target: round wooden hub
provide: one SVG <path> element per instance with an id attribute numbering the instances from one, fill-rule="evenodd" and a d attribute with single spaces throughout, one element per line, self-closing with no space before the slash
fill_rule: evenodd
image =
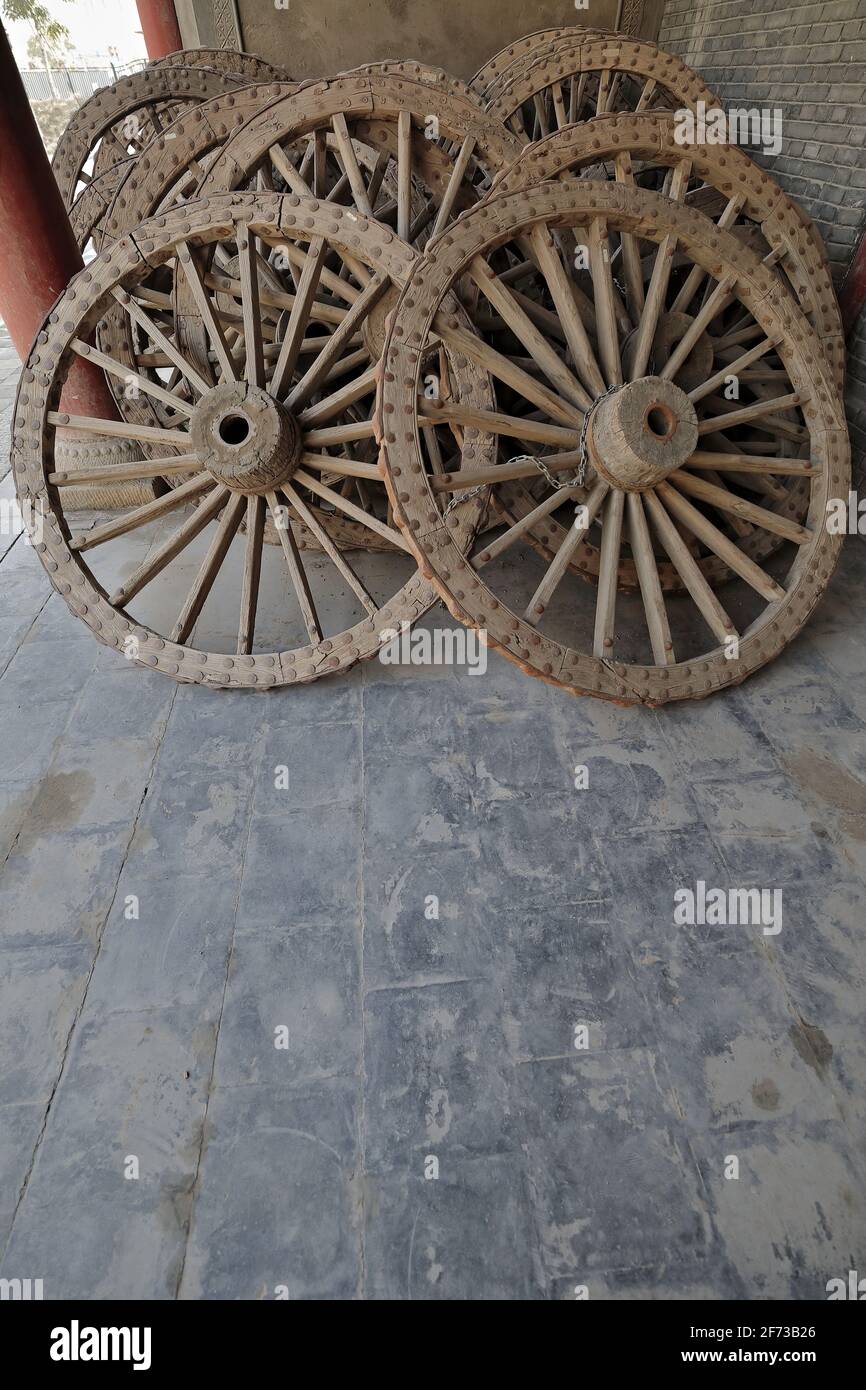
<path id="1" fill-rule="evenodd" d="M 698 437 L 698 424 L 695 409 L 685 392 L 671 381 L 658 377 L 646 377 L 624 386 L 600 402 L 590 418 L 587 436 L 591 460 L 599 475 L 613 487 L 627 492 L 642 492 L 652 488 L 673 471 L 681 467 L 695 450 Z"/>
<path id="2" fill-rule="evenodd" d="M 262 389 L 240 382 L 221 384 L 202 397 L 192 421 L 191 430 L 194 449 L 212 476 L 232 491 L 255 495 L 264 495 L 290 479 L 299 466 L 301 454 L 301 431 L 296 419 L 286 407 Z"/>

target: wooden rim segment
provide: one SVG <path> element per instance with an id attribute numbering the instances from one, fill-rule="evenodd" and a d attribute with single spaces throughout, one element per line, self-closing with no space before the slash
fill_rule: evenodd
<path id="1" fill-rule="evenodd" d="M 415 255 L 392 231 L 350 210 L 288 195 L 236 193 L 195 202 L 153 218 L 112 244 L 76 277 L 46 319 L 23 372 L 15 409 L 12 464 L 24 515 L 42 515 L 33 544 L 55 588 L 99 640 L 180 681 L 259 688 L 309 681 L 376 654 L 387 631 L 419 618 L 436 596 L 416 570 L 380 603 L 325 535 L 321 543 L 344 591 L 353 593 L 363 617 L 340 632 L 323 633 L 310 580 L 289 528 L 281 527 L 280 546 L 263 550 L 263 517 L 282 498 L 303 515 L 307 490 L 364 519 L 364 506 L 347 502 L 329 476 L 366 477 L 368 471 L 339 456 L 316 457 L 331 441 L 320 430 L 338 417 L 319 357 L 292 368 L 290 358 L 305 329 L 305 307 L 294 311 L 281 353 L 281 387 L 272 389 L 262 370 L 256 247 L 294 245 L 304 253 L 308 270 L 295 302 L 308 308 L 316 300 L 316 278 L 333 252 L 352 266 L 345 285 L 356 294 L 357 315 L 392 283 L 403 284 Z M 152 432 L 150 442 L 181 450 L 180 458 L 123 465 L 123 476 L 147 477 L 169 465 L 187 475 L 183 487 L 95 528 L 64 512 L 65 475 L 57 469 L 54 450 L 58 429 L 139 441 L 148 434 L 135 424 L 70 418 L 59 411 L 62 386 L 75 355 L 94 357 L 107 370 L 111 365 L 87 344 L 111 301 L 153 326 L 159 338 L 168 344 L 191 391 L 178 399 L 180 419 L 174 429 Z M 138 289 L 156 269 L 178 263 L 202 286 L 207 261 L 224 242 L 241 257 L 246 349 L 227 365 L 220 385 L 211 388 L 157 328 L 151 304 L 138 302 Z M 263 566 L 276 564 L 310 642 L 290 650 L 256 650 L 255 619 Z M 227 651 L 192 646 L 195 626 L 232 546 L 241 547 L 237 639 Z M 110 594 L 94 567 L 103 545 L 173 513 L 171 534 L 148 541 Z M 449 353 L 455 399 L 471 410 L 488 409 L 492 399 L 487 378 L 458 353 Z M 140 619 L 139 600 L 161 574 L 170 582 L 171 630 L 164 632 Z M 457 533 L 468 547 L 477 527 L 484 501 L 479 496 L 456 509 Z M 206 549 L 196 571 L 183 571 L 189 545 L 198 539 Z M 226 345 L 209 312 L 214 348 L 222 358 Z M 313 456 L 309 412 L 320 431 Z M 99 481 L 85 471 L 74 475 L 77 483 Z M 405 542 L 394 532 L 393 543 L 405 552 Z M 175 528 L 183 506 L 192 507 Z M 383 525 L 370 513 L 367 525 Z"/>
<path id="2" fill-rule="evenodd" d="M 563 39 L 575 42 L 584 41 L 587 37 L 605 34 L 604 30 L 579 26 L 570 26 L 538 30 L 526 35 L 502 48 L 475 73 L 468 84 L 471 90 L 484 101 L 492 84 L 501 78 L 502 74 L 513 65 L 558 39 Z"/>
<path id="3" fill-rule="evenodd" d="M 261 83 L 290 81 L 288 74 L 280 67 L 252 54 L 224 49 L 190 48 L 180 50 L 149 61 L 146 67 L 150 69 L 170 67 L 203 68 L 227 73 L 244 78 L 249 82 Z"/>
<path id="4" fill-rule="evenodd" d="M 777 655 L 802 627 L 830 578 L 842 540 L 827 530 L 827 501 L 848 495 L 850 460 L 844 416 L 815 331 L 776 276 L 742 243 L 698 212 L 652 192 L 581 179 L 487 199 L 436 240 L 417 264 L 390 323 L 380 390 L 381 465 L 396 517 L 421 566 L 453 614 L 527 671 L 572 690 L 624 703 L 659 704 L 702 696 L 741 680 Z M 432 337 L 454 342 L 456 329 L 441 310 L 446 293 L 467 277 L 524 341 L 540 369 L 522 382 L 537 410 L 510 420 L 508 392 L 518 383 L 513 357 L 484 354 L 497 385 L 497 410 L 490 414 L 451 408 L 447 417 L 464 430 L 463 470 L 442 479 L 427 470 L 417 437 L 390 425 L 419 409 L 418 380 Z M 546 445 L 545 464 L 573 480 L 585 424 L 589 468 L 567 544 L 541 570 L 510 530 L 483 536 L 470 559 L 459 551 L 442 501 L 482 484 L 497 492 L 496 470 L 473 464 L 472 452 L 494 432 L 510 451 L 514 437 Z M 715 323 L 723 311 L 744 362 L 778 362 L 771 395 L 719 409 L 710 382 L 688 394 L 674 383 L 677 348 L 647 376 L 647 341 L 668 284 L 675 290 L 695 266 L 708 278 L 704 318 Z M 568 313 L 571 358 L 550 359 L 500 270 L 507 247 L 532 244 L 557 295 L 569 287 L 550 257 L 557 237 L 586 228 L 593 257 L 597 352 L 578 313 Z M 623 355 L 610 262 L 611 244 L 623 236 L 656 246 L 632 358 Z M 809 475 L 809 509 L 802 523 L 782 520 L 727 475 L 772 474 Z M 597 587 L 577 586 L 556 608 L 556 592 L 591 525 L 601 525 L 601 567 Z M 737 544 L 742 524 L 784 533 L 789 545 L 765 572 Z M 721 556 L 737 578 L 719 596 L 705 580 L 694 557 L 703 547 Z M 665 554 L 682 577 L 687 594 L 673 600 L 662 597 L 656 555 Z M 628 547 L 639 576 L 639 594 L 618 593 L 618 561 Z M 735 441 L 759 427 L 770 441 L 769 452 L 755 453 Z M 507 576 L 494 562 L 510 550 Z M 589 601 L 581 613 L 573 605 L 581 590 Z M 671 454 L 659 456 L 658 443 L 670 441 Z M 421 419 L 442 417 L 421 405 Z M 708 481 L 724 460 L 725 477 Z M 704 445 L 722 437 L 729 450 Z M 623 463 L 637 451 L 637 467 Z"/>
<path id="5" fill-rule="evenodd" d="M 718 98 L 695 72 L 675 56 L 664 52 L 655 44 L 612 34 L 580 41 L 556 40 L 506 71 L 487 94 L 484 108 L 514 130 L 525 143 L 579 120 L 623 108 L 635 110 L 694 108 L 702 100 L 708 109 L 721 105 Z M 535 110 L 531 123 L 538 119 L 538 132 L 527 126 L 520 113 L 523 106 Z"/>
<path id="6" fill-rule="evenodd" d="M 71 207 L 83 183 L 88 184 L 91 176 L 85 167 L 92 159 L 96 175 L 138 153 L 161 131 L 161 112 L 167 107 L 175 112 L 208 100 L 234 87 L 246 85 L 245 78 L 203 69 L 168 66 L 142 70 L 94 93 L 73 115 L 60 137 L 52 161 L 52 169 L 67 208 Z M 123 123 L 130 117 L 141 120 L 141 138 L 129 140 L 123 132 Z"/>

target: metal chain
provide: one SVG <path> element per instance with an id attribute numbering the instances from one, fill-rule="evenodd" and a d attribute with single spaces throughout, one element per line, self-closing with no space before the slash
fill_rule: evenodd
<path id="1" fill-rule="evenodd" d="M 588 456 L 586 440 L 589 422 L 593 413 L 600 403 L 621 388 L 621 384 L 614 383 L 592 401 L 584 414 L 579 441 L 579 462 L 575 478 L 570 481 L 560 481 L 551 472 L 542 458 L 525 454 L 514 456 L 507 460 L 507 464 L 527 462 L 532 463 L 545 478 L 551 488 L 558 491 L 584 485 L 588 463 Z M 455 494 L 447 505 L 443 512 L 443 519 L 460 503 L 466 501 L 486 491 L 490 484 L 485 483 L 461 494 Z"/>

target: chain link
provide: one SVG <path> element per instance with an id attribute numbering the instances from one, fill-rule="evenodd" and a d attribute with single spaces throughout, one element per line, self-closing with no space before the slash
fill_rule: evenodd
<path id="1" fill-rule="evenodd" d="M 587 433 L 590 419 L 594 411 L 602 401 L 621 389 L 621 384 L 614 383 L 592 401 L 584 414 L 578 446 L 579 460 L 575 478 L 570 481 L 561 481 L 553 475 L 542 458 L 526 454 L 514 456 L 507 460 L 507 464 L 531 462 L 545 478 L 551 488 L 558 491 L 584 485 L 588 464 Z M 455 494 L 444 509 L 443 519 L 460 503 L 466 501 L 486 491 L 490 484 L 485 483 L 460 494 Z"/>

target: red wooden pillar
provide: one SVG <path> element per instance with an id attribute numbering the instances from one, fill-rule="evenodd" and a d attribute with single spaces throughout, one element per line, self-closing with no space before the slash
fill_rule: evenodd
<path id="1" fill-rule="evenodd" d="M 7 37 L 0 24 L 0 311 L 20 357 L 25 360 L 41 322 L 70 279 L 83 267 L 82 259 Z M 101 370 L 80 359 L 72 365 L 63 396 L 64 408 L 70 413 L 116 419 L 116 410 Z"/>
<path id="2" fill-rule="evenodd" d="M 150 59 L 159 58 L 183 48 L 173 0 L 136 0 L 137 7 L 146 48 Z"/>

